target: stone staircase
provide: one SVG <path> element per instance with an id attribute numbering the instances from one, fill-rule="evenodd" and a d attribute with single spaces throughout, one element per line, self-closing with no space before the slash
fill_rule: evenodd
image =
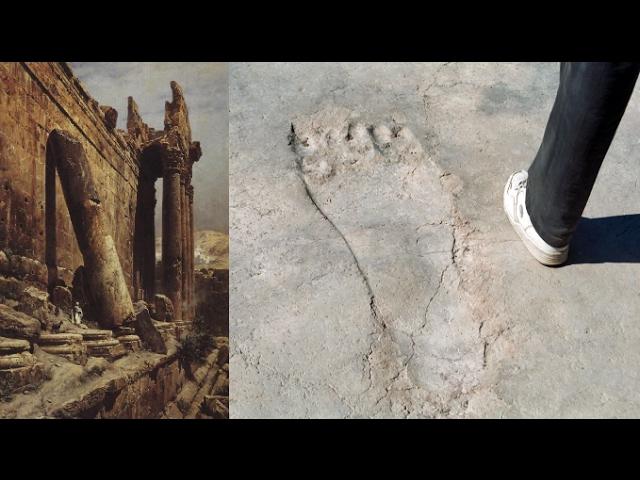
<path id="1" fill-rule="evenodd" d="M 228 343 L 228 337 L 215 337 L 215 349 L 209 354 L 203 363 L 196 368 L 190 380 L 185 383 L 174 401 L 167 406 L 162 418 L 183 418 L 190 419 L 199 418 L 208 419 L 229 417 L 229 411 L 228 390 L 229 386 L 228 365 L 229 352 Z"/>
<path id="2" fill-rule="evenodd" d="M 77 365 L 85 365 L 89 357 L 100 357 L 113 361 L 130 353 L 142 350 L 143 346 L 140 338 L 132 327 L 121 327 L 115 331 L 84 328 L 71 324 L 69 315 L 63 310 L 49 301 L 47 292 L 16 278 L 0 276 L 0 396 L 5 395 L 31 387 L 35 388 L 46 379 L 45 365 L 33 354 L 36 346 L 46 353 L 59 356 Z M 170 324 L 164 327 L 166 339 L 175 334 L 175 328 Z M 59 291 L 58 297 L 65 297 Z"/>
<path id="3" fill-rule="evenodd" d="M 22 339 L 17 339 L 4 337 L 0 337 L 0 395 L 17 391 L 28 385 L 35 384 L 40 384 L 45 378 L 45 373 L 43 364 L 38 362 L 36 358 L 31 352 L 32 347 L 29 341 Z"/>

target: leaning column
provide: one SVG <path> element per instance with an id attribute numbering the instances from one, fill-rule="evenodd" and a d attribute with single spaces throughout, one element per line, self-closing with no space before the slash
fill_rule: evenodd
<path id="1" fill-rule="evenodd" d="M 103 328 L 114 328 L 123 324 L 125 319 L 133 315 L 133 305 L 105 213 L 96 189 L 85 153 L 81 143 L 66 132 L 54 129 L 49 136 L 48 146 L 52 151 L 63 192 L 79 247 L 83 257 L 89 298 L 98 321 Z"/>
<path id="2" fill-rule="evenodd" d="M 164 239 L 162 255 L 163 269 L 163 282 L 165 293 L 172 302 L 174 309 L 174 321 L 182 320 L 182 236 L 181 183 L 181 172 L 184 162 L 182 152 L 171 150 L 165 154 L 163 169 L 163 223 L 162 230 Z"/>

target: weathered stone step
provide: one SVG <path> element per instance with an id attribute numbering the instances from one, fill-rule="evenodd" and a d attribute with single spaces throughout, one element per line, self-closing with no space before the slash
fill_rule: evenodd
<path id="1" fill-rule="evenodd" d="M 45 352 L 54 355 L 60 356 L 76 364 L 83 365 L 87 363 L 87 350 L 83 343 L 83 338 L 81 334 L 77 333 L 41 333 L 40 337 L 36 340 L 37 345 Z"/>
<path id="2" fill-rule="evenodd" d="M 197 394 L 206 383 L 208 373 L 212 371 L 214 376 L 217 369 L 216 363 L 218 356 L 218 351 L 214 350 L 206 359 L 204 363 L 193 374 L 194 379 L 186 383 L 176 398 L 176 405 L 185 416 L 189 411 Z"/>
<path id="3" fill-rule="evenodd" d="M 47 353 L 58 355 L 77 355 L 86 354 L 86 348 L 84 345 L 75 343 L 67 343 L 69 344 L 45 345 L 40 345 L 41 350 Z"/>
<path id="4" fill-rule="evenodd" d="M 210 391 L 210 395 L 218 395 L 229 396 L 229 379 L 228 374 L 225 370 L 220 370 L 217 378 Z"/>
<path id="5" fill-rule="evenodd" d="M 200 386 L 204 385 L 206 376 L 211 369 L 217 370 L 216 364 L 218 359 L 219 353 L 218 349 L 214 349 L 207 357 L 203 365 L 198 368 L 193 374 L 193 377 L 197 384 Z"/>
<path id="6" fill-rule="evenodd" d="M 83 340 L 88 341 L 105 340 L 113 338 L 113 332 L 110 330 L 89 329 L 79 332 L 82 336 Z"/>
<path id="7" fill-rule="evenodd" d="M 84 343 L 87 348 L 87 352 L 89 356 L 102 357 L 110 360 L 114 360 L 123 356 L 128 352 L 118 339 L 112 338 L 110 339 L 85 341 Z"/>
<path id="8" fill-rule="evenodd" d="M 142 346 L 141 341 L 139 336 L 135 335 L 124 335 L 117 337 L 117 340 L 124 346 L 127 351 L 132 352 L 136 352 L 142 350 Z"/>
<path id="9" fill-rule="evenodd" d="M 185 414 L 185 418 L 195 418 L 197 414 L 201 409 L 202 402 L 205 396 L 208 392 L 210 388 L 210 385 L 214 383 L 217 375 L 218 375 L 218 366 L 214 363 L 210 368 L 206 375 L 206 376 L 199 389 L 193 398 L 189 407 Z"/>
<path id="10" fill-rule="evenodd" d="M 39 348 L 46 353 L 62 357 L 73 363 L 80 365 L 85 365 L 87 362 L 87 348 L 81 343 L 64 343 L 39 345 Z"/>
<path id="11" fill-rule="evenodd" d="M 0 337 L 0 356 L 3 355 L 18 353 L 30 350 L 31 346 L 29 341 L 21 339 L 17 339 L 2 337 Z"/>
<path id="12" fill-rule="evenodd" d="M 153 325 L 157 328 L 156 329 L 162 333 L 166 332 L 169 333 L 173 332 L 175 328 L 174 325 L 177 322 L 170 322 L 152 321 Z"/>
<path id="13" fill-rule="evenodd" d="M 228 403 L 229 401 L 227 396 L 215 395 L 205 395 L 201 405 L 201 412 L 210 417 L 216 419 L 229 418 L 229 407 Z"/>
<path id="14" fill-rule="evenodd" d="M 37 344 L 41 346 L 56 345 L 81 344 L 83 340 L 83 336 L 79 333 L 41 333 L 39 337 L 36 341 Z"/>
<path id="15" fill-rule="evenodd" d="M 17 368 L 30 366 L 35 364 L 36 360 L 34 356 L 30 353 L 26 352 L 11 354 L 0 356 L 0 370 L 12 369 Z"/>
<path id="16" fill-rule="evenodd" d="M 21 312 L 19 312 L 8 306 L 0 303 L 0 335 L 13 338 L 17 338 L 29 340 L 34 340 L 39 336 L 41 329 L 41 325 L 38 320 Z"/>
<path id="17" fill-rule="evenodd" d="M 124 336 L 136 335 L 135 334 L 135 328 L 131 327 L 122 326 L 117 328 L 113 331 L 114 336 L 117 338 Z"/>
<path id="18" fill-rule="evenodd" d="M 12 392 L 27 385 L 39 385 L 45 378 L 45 371 L 43 363 L 36 363 L 22 367 L 6 369 L 0 369 L 0 384 L 5 393 L 8 392 Z"/>

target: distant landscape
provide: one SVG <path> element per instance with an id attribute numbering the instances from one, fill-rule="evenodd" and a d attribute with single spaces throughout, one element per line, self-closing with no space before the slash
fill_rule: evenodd
<path id="1" fill-rule="evenodd" d="M 195 231 L 195 249 L 194 247 L 195 268 L 225 269 L 229 269 L 229 236 L 224 233 L 212 230 Z M 159 261 L 162 257 L 161 253 L 162 237 L 156 237 L 156 259 Z"/>

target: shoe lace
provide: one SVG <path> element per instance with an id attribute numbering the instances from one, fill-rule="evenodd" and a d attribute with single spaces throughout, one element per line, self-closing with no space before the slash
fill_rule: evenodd
<path id="1" fill-rule="evenodd" d="M 526 188 L 527 182 L 527 178 L 520 180 L 515 187 L 516 190 L 521 190 L 525 188 Z"/>

